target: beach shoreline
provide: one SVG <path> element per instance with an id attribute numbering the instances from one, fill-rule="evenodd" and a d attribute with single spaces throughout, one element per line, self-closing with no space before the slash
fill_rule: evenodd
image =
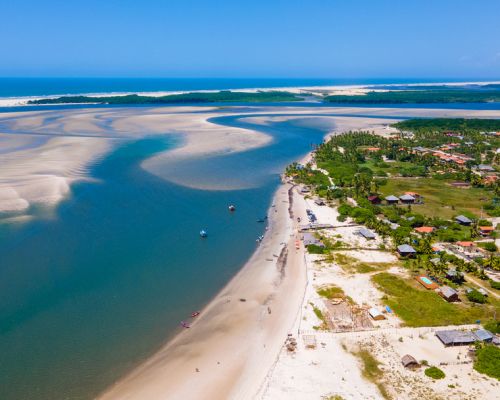
<path id="1" fill-rule="evenodd" d="M 288 200 L 293 188 L 291 184 L 280 184 L 273 197 L 273 203 L 269 209 L 269 227 L 262 242 L 247 262 L 227 284 L 203 309 L 190 328 L 178 333 L 147 361 L 102 393 L 98 398 L 103 400 L 114 399 L 146 399 L 227 398 L 250 399 L 257 393 L 295 322 L 299 311 L 307 279 L 303 264 L 304 252 L 302 246 L 296 248 L 295 222 L 291 219 Z M 220 370 L 214 374 L 213 368 Z"/>

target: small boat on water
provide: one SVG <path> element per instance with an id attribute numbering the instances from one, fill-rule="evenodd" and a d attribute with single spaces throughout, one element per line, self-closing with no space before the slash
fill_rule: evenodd
<path id="1" fill-rule="evenodd" d="M 228 209 L 229 209 L 230 212 L 234 212 L 236 209 L 237 208 L 233 205 L 229 205 Z"/>
<path id="2" fill-rule="evenodd" d="M 258 219 L 257 221 L 258 223 L 262 223 L 266 221 L 263 219 Z"/>
<path id="3" fill-rule="evenodd" d="M 188 329 L 186 328 L 190 328 L 190 326 L 187 322 L 183 321 L 181 321 L 180 324 L 182 327 Z"/>
<path id="4" fill-rule="evenodd" d="M 200 234 L 200 237 L 205 238 L 209 235 L 208 234 L 206 230 L 201 230 L 199 234 Z"/>
<path id="5" fill-rule="evenodd" d="M 199 314 L 200 316 L 200 312 L 198 311 L 191 313 L 191 317 L 194 318 L 198 316 Z"/>

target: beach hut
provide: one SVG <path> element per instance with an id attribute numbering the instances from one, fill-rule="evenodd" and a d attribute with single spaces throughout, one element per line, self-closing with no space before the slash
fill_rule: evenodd
<path id="1" fill-rule="evenodd" d="M 311 233 L 307 232 L 306 231 L 303 235 L 303 242 L 304 246 L 313 245 L 324 248 L 325 246 L 322 242 Z"/>
<path id="2" fill-rule="evenodd" d="M 405 368 L 412 369 L 420 367 L 420 365 L 414 357 L 408 354 L 407 354 L 402 357 L 402 364 Z"/>
<path id="3" fill-rule="evenodd" d="M 358 230 L 358 234 L 364 237 L 365 239 L 372 240 L 376 238 L 375 234 L 369 230 L 365 228 L 362 228 Z"/>
<path id="4" fill-rule="evenodd" d="M 414 197 L 410 195 L 405 194 L 401 196 L 400 195 L 399 200 L 404 204 L 414 204 L 415 202 L 415 197 Z"/>
<path id="5" fill-rule="evenodd" d="M 390 195 L 384 198 L 389 205 L 398 204 L 399 200 L 396 196 Z"/>
<path id="6" fill-rule="evenodd" d="M 438 294 L 442 297 L 447 301 L 450 302 L 454 302 L 459 300 L 458 293 L 457 291 L 452 288 L 448 286 L 442 286 L 441 288 L 437 289 Z"/>
<path id="7" fill-rule="evenodd" d="M 416 251 L 412 246 L 405 244 L 401 245 L 400 245 L 397 247 L 397 251 L 401 257 L 412 257 L 416 255 Z"/>
<path id="8" fill-rule="evenodd" d="M 462 215 L 458 215 L 460 216 L 455 217 L 455 220 L 460 224 L 466 226 L 470 226 L 472 222 L 470 219 Z"/>
<path id="9" fill-rule="evenodd" d="M 379 196 L 377 195 L 372 195 L 367 197 L 368 201 L 370 201 L 370 203 L 376 205 L 381 203 L 381 200 Z"/>
<path id="10" fill-rule="evenodd" d="M 442 330 L 444 331 L 439 331 L 435 334 L 442 343 L 446 346 L 468 345 L 472 344 L 478 340 L 476 335 L 469 331 L 451 330 Z"/>
<path id="11" fill-rule="evenodd" d="M 373 307 L 368 310 L 368 312 L 372 319 L 377 320 L 384 320 L 385 318 L 385 317 L 378 309 Z"/>

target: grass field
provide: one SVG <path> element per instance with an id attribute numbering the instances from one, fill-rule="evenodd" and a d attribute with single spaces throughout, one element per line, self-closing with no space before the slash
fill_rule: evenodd
<path id="1" fill-rule="evenodd" d="M 500 302 L 490 299 L 491 304 L 475 305 L 467 301 L 456 303 L 448 303 L 433 291 L 417 288 L 418 283 L 413 280 L 405 280 L 388 273 L 381 273 L 373 276 L 373 281 L 386 295 L 385 303 L 390 306 L 401 319 L 405 322 L 406 326 L 414 327 L 429 326 L 452 325 L 470 324 L 474 323 L 478 320 L 487 320 L 492 318 L 496 309 L 498 314 L 500 311 Z"/>
<path id="2" fill-rule="evenodd" d="M 481 211 L 481 207 L 491 201 L 492 194 L 484 189 L 478 188 L 462 189 L 452 187 L 444 181 L 428 178 L 392 178 L 388 180 L 387 184 L 380 187 L 380 191 L 384 197 L 388 195 L 392 195 L 399 196 L 407 191 L 416 192 L 424 197 L 424 205 L 412 205 L 413 211 L 431 217 L 438 217 L 448 219 L 453 217 L 465 211 L 480 216 Z"/>

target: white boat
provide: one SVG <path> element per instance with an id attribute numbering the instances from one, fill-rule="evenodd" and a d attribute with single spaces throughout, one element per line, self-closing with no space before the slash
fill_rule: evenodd
<path id="1" fill-rule="evenodd" d="M 202 238 L 206 238 L 208 235 L 208 234 L 206 230 L 202 230 L 200 231 L 200 235 Z"/>

